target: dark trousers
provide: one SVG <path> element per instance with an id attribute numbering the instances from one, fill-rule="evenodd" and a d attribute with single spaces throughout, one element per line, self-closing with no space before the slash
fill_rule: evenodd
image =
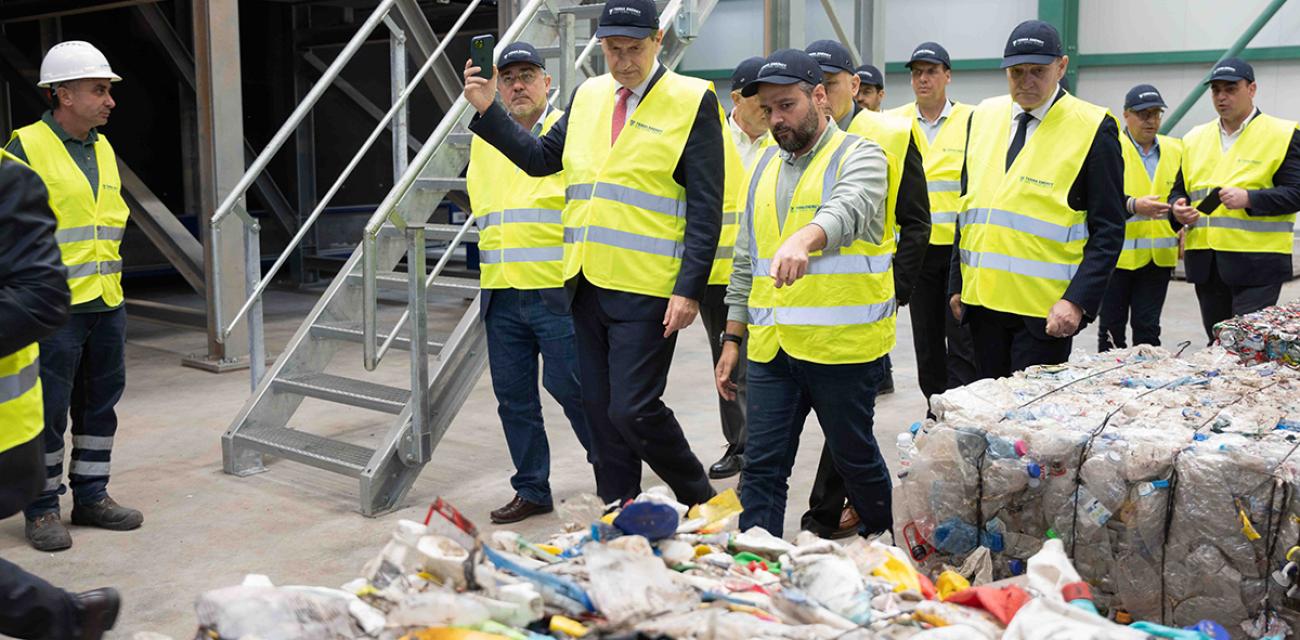
<path id="1" fill-rule="evenodd" d="M 930 245 L 917 278 L 909 306 L 917 364 L 919 386 L 926 400 L 949 389 L 965 385 L 977 379 L 977 371 L 970 329 L 953 319 L 949 304 L 948 284 L 951 262 L 952 245 Z"/>
<path id="2" fill-rule="evenodd" d="M 1045 320 L 997 311 L 986 308 L 966 306 L 974 344 L 980 378 L 996 378 L 1009 376 L 1013 373 L 1034 365 L 1063 363 L 1068 360 L 1072 345 L 1072 337 L 1058 338 L 1048 336 L 1045 332 Z"/>
<path id="3" fill-rule="evenodd" d="M 72 595 L 25 571 L 13 563 L 0 559 L 0 635 L 24 639 L 46 639 L 57 640 L 74 637 L 77 632 L 76 608 Z M 6 518 L 22 510 L 44 485 L 44 450 L 42 438 L 36 437 L 26 443 L 0 453 L 0 519 Z"/>
<path id="4" fill-rule="evenodd" d="M 124 359 L 126 312 L 124 306 L 111 311 L 70 315 L 69 321 L 54 333 L 40 342 L 40 375 L 44 400 L 46 483 L 43 491 L 25 511 L 28 519 L 59 509 L 59 496 L 67 491 L 62 482 L 64 466 L 65 436 L 70 415 L 72 426 L 72 458 L 68 477 L 75 503 L 83 504 L 94 503 L 105 497 L 110 471 L 111 452 L 117 425 L 115 406 L 121 397 L 125 386 L 125 366 Z"/>
<path id="5" fill-rule="evenodd" d="M 1111 275 L 1103 301 L 1099 323 L 1099 352 L 1115 348 L 1126 348 L 1126 325 L 1132 324 L 1134 345 L 1144 344 L 1160 346 L 1160 320 L 1173 268 L 1162 267 L 1152 262 L 1136 270 L 1116 269 Z"/>
<path id="6" fill-rule="evenodd" d="M 511 484 L 517 495 L 534 504 L 551 505 L 553 501 L 549 484 L 550 457 L 538 385 L 538 355 L 542 358 L 541 377 L 542 385 L 561 406 L 579 442 L 588 453 L 587 460 L 594 464 L 590 433 L 582 402 L 573 321 L 571 315 L 555 313 L 548 308 L 537 291 L 500 289 L 493 291 L 485 322 L 491 380 L 510 455 L 516 471 L 511 478 Z"/>
<path id="7" fill-rule="evenodd" d="M 745 414 L 747 398 L 746 369 L 746 348 L 743 342 L 740 347 L 740 358 L 731 378 L 737 385 L 737 400 L 728 400 L 719 395 L 719 408 L 723 433 L 728 446 L 727 455 L 742 454 L 745 448 Z M 726 285 L 708 285 L 699 313 L 707 334 L 712 353 L 712 360 L 715 368 L 722 352 L 722 344 L 719 338 L 726 328 L 728 308 L 725 302 Z"/>
<path id="8" fill-rule="evenodd" d="M 815 411 L 824 432 L 836 471 L 846 482 L 848 499 L 861 516 L 864 535 L 892 529 L 891 490 L 888 470 L 872 432 L 876 391 L 884 376 L 883 359 L 861 364 L 826 365 L 797 360 L 780 351 L 767 363 L 750 362 L 749 423 L 745 465 L 740 483 L 742 505 L 741 530 L 757 525 L 777 536 L 782 536 L 789 478 L 792 471 L 803 426 L 810 411 Z"/>
<path id="9" fill-rule="evenodd" d="M 1230 285 L 1224 282 L 1220 274 L 1215 258 L 1212 258 L 1208 281 L 1195 285 L 1202 321 L 1210 345 L 1216 340 L 1213 330 L 1214 325 L 1235 316 L 1253 312 L 1277 304 L 1280 294 L 1283 282 L 1260 285 Z"/>
<path id="10" fill-rule="evenodd" d="M 613 318 L 601 304 L 602 290 L 580 278 L 574 295 L 573 307 L 583 399 L 595 449 L 599 495 L 604 501 L 627 500 L 641 493 L 642 460 L 673 490 L 678 501 L 689 505 L 704 502 L 714 495 L 703 467 L 689 445 L 671 409 L 662 402 L 677 336 L 663 337 L 662 315 L 631 320 Z"/>

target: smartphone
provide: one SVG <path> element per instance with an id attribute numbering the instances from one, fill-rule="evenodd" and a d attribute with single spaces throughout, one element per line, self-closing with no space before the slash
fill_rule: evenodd
<path id="1" fill-rule="evenodd" d="M 488 34 L 474 37 L 470 43 L 471 63 L 480 69 L 477 76 L 490 80 L 493 76 L 493 58 L 496 39 L 494 35 Z"/>
<path id="2" fill-rule="evenodd" d="M 1209 192 L 1206 196 L 1197 206 L 1197 210 L 1204 214 L 1209 215 L 1221 205 L 1220 192 L 1221 188 L 1217 187 Z"/>

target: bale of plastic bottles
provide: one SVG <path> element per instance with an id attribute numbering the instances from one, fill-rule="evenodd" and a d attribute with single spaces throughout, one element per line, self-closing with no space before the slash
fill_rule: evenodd
<path id="1" fill-rule="evenodd" d="M 1246 363 L 1277 362 L 1293 368 L 1300 368 L 1300 299 L 1283 305 L 1272 306 L 1256 312 L 1235 317 L 1217 324 L 1213 330 L 1219 344 Z"/>
<path id="2" fill-rule="evenodd" d="M 992 554 L 995 579 L 1017 574 L 1048 539 L 1059 538 L 1103 611 L 1180 626 L 1214 618 L 1244 637 L 1260 637 L 1295 600 L 1297 571 L 1287 561 L 1300 558 L 1300 506 L 1296 471 L 1300 466 L 1300 372 L 1274 363 L 1246 367 L 1237 356 L 1217 347 L 1182 358 L 1158 348 L 1144 346 L 1089 356 L 1076 355 L 1067 365 L 1033 367 L 1010 378 L 983 380 L 935 397 L 932 407 L 937 419 L 900 438 L 905 464 L 895 498 L 897 540 L 922 567 L 956 563 L 985 547 Z"/>

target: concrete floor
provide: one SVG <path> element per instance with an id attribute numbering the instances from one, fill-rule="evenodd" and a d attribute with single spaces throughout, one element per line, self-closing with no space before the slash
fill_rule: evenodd
<path id="1" fill-rule="evenodd" d="M 179 640 L 194 636 L 193 600 L 204 590 L 236 584 L 248 573 L 265 573 L 277 584 L 338 585 L 357 576 L 363 564 L 378 551 L 399 518 L 421 519 L 430 501 L 441 495 L 484 528 L 489 528 L 487 512 L 511 499 L 510 467 L 488 377 L 484 374 L 400 511 L 376 519 L 358 514 L 354 481 L 288 462 L 272 462 L 269 472 L 243 479 L 222 474 L 219 438 L 248 395 L 247 372 L 217 375 L 179 366 L 181 356 L 204 349 L 203 333 L 136 319 L 129 324 L 127 352 L 128 387 L 118 408 L 120 421 L 110 490 L 118 501 L 145 511 L 144 528 L 126 533 L 73 528 L 74 548 L 54 555 L 32 551 L 23 538 L 21 517 L 0 523 L 0 555 L 72 591 L 112 585 L 124 592 L 125 606 L 115 638 L 146 630 L 170 634 Z M 698 322 L 681 337 L 665 399 L 680 419 L 696 452 L 707 466 L 723 452 L 708 347 Z M 895 435 L 925 415 L 924 401 L 916 387 L 910 323 L 903 312 L 898 325 L 900 347 L 892 354 L 898 392 L 878 400 L 875 431 L 890 466 L 896 466 Z M 547 396 L 544 401 L 552 448 L 552 488 L 557 500 L 594 489 L 590 470 L 557 405 Z M 361 443 L 384 432 L 386 416 L 308 400 L 294 424 L 327 435 L 344 435 Z M 1188 339 L 1199 349 L 1204 340 L 1191 284 L 1174 282 L 1165 309 L 1164 332 L 1166 346 Z M 786 533 L 794 535 L 813 477 L 823 436 L 810 418 L 791 485 Z M 287 340 L 315 298 L 300 293 L 276 293 L 268 303 L 268 343 L 273 352 Z M 547 515 L 514 526 L 516 531 L 539 538 L 561 526 L 558 515 Z M 379 374 L 377 381 L 405 385 L 405 362 L 397 356 Z M 360 371 L 360 348 L 342 352 L 335 361 L 339 373 Z M 1095 329 L 1089 328 L 1075 346 L 1095 350 Z M 1284 287 L 1283 301 L 1300 297 L 1299 280 Z M 714 483 L 720 489 L 735 487 L 735 479 Z M 645 487 L 657 484 L 647 468 Z"/>

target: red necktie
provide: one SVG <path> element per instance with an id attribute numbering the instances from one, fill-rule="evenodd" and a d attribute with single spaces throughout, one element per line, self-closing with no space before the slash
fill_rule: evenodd
<path id="1" fill-rule="evenodd" d="M 616 142 L 627 120 L 627 103 L 629 98 L 632 94 L 631 90 L 621 86 L 617 91 L 618 98 L 613 113 L 611 127 L 611 146 Z"/>

